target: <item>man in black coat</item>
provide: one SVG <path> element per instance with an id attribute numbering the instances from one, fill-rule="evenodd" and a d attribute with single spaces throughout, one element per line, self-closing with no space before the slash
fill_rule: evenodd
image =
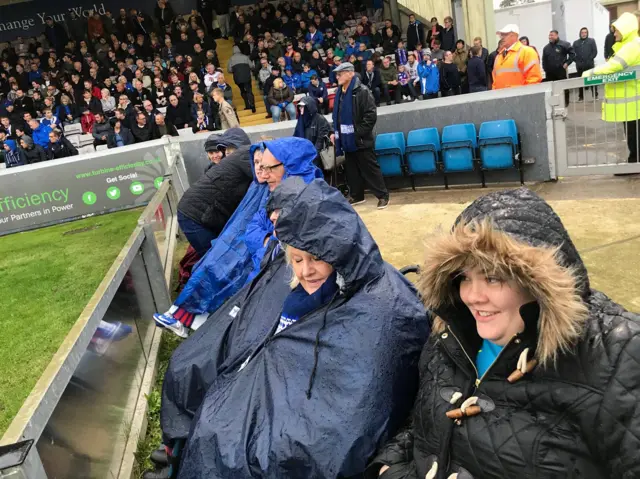
<path id="1" fill-rule="evenodd" d="M 184 194 L 178 205 L 178 222 L 187 239 L 199 255 L 203 256 L 209 248 L 211 241 L 218 236 L 244 196 L 253 179 L 253 174 L 249 149 L 251 142 L 247 134 L 240 128 L 230 128 L 221 135 L 211 135 L 205 144 L 205 149 L 211 162 L 203 174 Z"/>
<path id="2" fill-rule="evenodd" d="M 146 117 L 144 113 L 138 112 L 136 118 L 136 122 L 132 126 L 131 132 L 134 138 L 136 143 L 140 143 L 152 140 L 157 139 L 154 134 L 154 131 L 151 125 L 147 123 Z"/>
<path id="3" fill-rule="evenodd" d="M 411 14 L 409 17 L 409 24 L 407 28 L 407 50 L 411 51 L 415 50 L 417 44 L 425 45 L 425 34 L 423 25 L 418 21 L 416 19 L 415 15 Z"/>
<path id="4" fill-rule="evenodd" d="M 584 26 L 580 31 L 580 38 L 573 43 L 573 47 L 575 52 L 575 60 L 577 72 L 571 75 L 572 78 L 581 77 L 584 72 L 595 67 L 595 58 L 597 57 L 598 51 L 597 45 L 594 39 L 589 37 L 589 30 Z M 584 88 L 579 89 L 579 101 L 584 101 Z M 591 87 L 592 92 L 595 99 L 599 98 L 597 88 Z"/>
<path id="5" fill-rule="evenodd" d="M 62 56 L 65 46 L 68 42 L 68 37 L 65 29 L 60 23 L 54 22 L 53 18 L 50 16 L 45 19 L 46 24 L 44 34 L 48 41 L 51 47 L 55 48 L 59 56 Z"/>
<path id="6" fill-rule="evenodd" d="M 348 62 L 343 62 L 334 71 L 339 85 L 333 110 L 334 130 L 338 135 L 334 134 L 332 140 L 341 142 L 341 149 L 344 149 L 346 174 L 351 197 L 349 202 L 354 205 L 365 202 L 364 191 L 365 183 L 378 199 L 378 209 L 385 209 L 389 203 L 389 194 L 374 152 L 374 139 L 373 132 L 377 119 L 375 100 L 370 90 L 355 75 L 354 66 Z M 344 101 L 352 85 L 352 105 L 345 105 Z M 346 139 L 347 135 L 353 135 L 354 146 L 350 148 Z M 350 109 L 352 118 L 347 117 Z"/>
<path id="7" fill-rule="evenodd" d="M 362 84 L 371 90 L 375 100 L 376 106 L 379 106 L 380 102 L 381 94 L 381 88 L 382 84 L 379 70 L 376 68 L 373 60 L 367 60 L 365 70 L 361 76 L 362 80 Z"/>
<path id="8" fill-rule="evenodd" d="M 542 65 L 546 75 L 545 81 L 553 81 L 562 80 L 567 78 L 567 72 L 569 65 L 575 60 L 575 52 L 573 47 L 570 43 L 559 39 L 558 31 L 552 30 L 549 34 L 549 43 L 543 48 Z M 565 107 L 569 102 L 570 90 L 565 90 Z"/>

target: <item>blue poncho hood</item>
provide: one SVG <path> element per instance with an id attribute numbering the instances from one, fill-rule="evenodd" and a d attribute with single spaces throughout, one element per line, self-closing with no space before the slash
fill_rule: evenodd
<path id="1" fill-rule="evenodd" d="M 4 141 L 5 146 L 6 145 L 9 146 L 10 150 L 13 152 L 15 152 L 17 148 L 17 145 L 15 141 L 10 139 L 8 139 Z"/>
<path id="2" fill-rule="evenodd" d="M 283 180 L 291 176 L 299 176 L 303 178 L 305 183 L 309 183 L 315 178 L 323 178 L 322 172 L 313 162 L 317 156 L 317 152 L 313 144 L 308 140 L 302 138 L 292 137 L 287 137 L 264 142 L 265 147 L 271 152 L 276 159 L 284 164 L 285 173 Z"/>

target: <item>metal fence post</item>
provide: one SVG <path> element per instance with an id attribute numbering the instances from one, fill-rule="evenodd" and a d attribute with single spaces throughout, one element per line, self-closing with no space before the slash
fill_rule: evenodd
<path id="1" fill-rule="evenodd" d="M 143 229 L 145 237 L 141 247 L 141 251 L 155 303 L 158 311 L 163 312 L 170 308 L 171 302 L 169 287 L 165 279 L 165 273 L 155 238 L 152 224 L 144 224 Z"/>
<path id="2" fill-rule="evenodd" d="M 553 154 L 555 158 L 555 165 L 552 177 L 558 178 L 562 176 L 568 167 L 568 157 L 567 146 L 566 125 L 567 109 L 564 105 L 564 91 L 558 91 L 554 88 L 549 100 L 551 120 L 553 127 L 553 141 L 554 145 Z"/>

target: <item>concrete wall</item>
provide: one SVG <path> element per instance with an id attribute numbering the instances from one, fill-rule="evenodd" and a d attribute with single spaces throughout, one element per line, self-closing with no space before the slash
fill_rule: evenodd
<path id="1" fill-rule="evenodd" d="M 444 126 L 461 123 L 474 123 L 478 129 L 482 122 L 501 119 L 515 119 L 522 138 L 522 153 L 524 157 L 535 158 L 535 164 L 525 166 L 525 181 L 546 181 L 550 179 L 547 127 L 546 96 L 550 93 L 549 83 L 505 91 L 495 91 L 424 101 L 418 101 L 408 104 L 379 107 L 378 112 L 378 120 L 375 130 L 376 134 L 402 131 L 405 135 L 411 130 L 435 126 L 441 132 Z M 193 138 L 181 138 L 180 142 L 184 157 L 189 181 L 193 182 L 201 175 L 208 161 L 203 149 L 206 138 L 199 135 Z M 264 134 L 275 138 L 292 135 L 295 125 L 295 121 L 266 125 L 254 126 L 244 128 L 253 141 L 258 141 Z M 519 181 L 518 173 L 513 170 L 486 173 L 487 183 L 510 183 Z M 457 173 L 448 175 L 450 185 L 477 184 L 481 181 L 478 173 Z M 416 185 L 421 186 L 443 185 L 443 176 L 439 175 L 416 177 Z M 386 178 L 391 189 L 407 187 L 411 185 L 409 178 Z"/>
<path id="2" fill-rule="evenodd" d="M 414 12 L 428 21 L 434 16 L 439 19 L 440 24 L 444 24 L 444 17 L 452 15 L 451 4 L 451 0 L 398 0 L 398 3 L 408 9 Z"/>

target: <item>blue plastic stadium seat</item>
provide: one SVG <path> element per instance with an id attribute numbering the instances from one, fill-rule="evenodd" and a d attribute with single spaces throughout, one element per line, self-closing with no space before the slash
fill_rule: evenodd
<path id="1" fill-rule="evenodd" d="M 402 132 L 391 133 L 378 134 L 376 138 L 375 147 L 375 154 L 379 163 L 383 176 L 403 176 L 403 165 L 405 150 L 405 140 Z"/>
<path id="2" fill-rule="evenodd" d="M 505 169 L 515 167 L 514 162 L 517 150 L 518 142 L 518 134 L 516 124 L 514 120 L 510 119 L 482 123 L 479 132 L 479 145 L 481 164 L 483 169 Z"/>
<path id="3" fill-rule="evenodd" d="M 450 172 L 472 171 L 475 168 L 473 163 L 477 144 L 476 129 L 474 124 L 459 124 L 447 126 L 443 129 L 442 136 L 442 152 L 443 164 L 445 173 Z"/>
<path id="4" fill-rule="evenodd" d="M 437 168 L 438 155 L 441 149 L 439 134 L 437 128 L 426 128 L 424 129 L 414 130 L 409 132 L 407 140 L 406 158 L 409 174 L 431 174 L 436 172 Z"/>

